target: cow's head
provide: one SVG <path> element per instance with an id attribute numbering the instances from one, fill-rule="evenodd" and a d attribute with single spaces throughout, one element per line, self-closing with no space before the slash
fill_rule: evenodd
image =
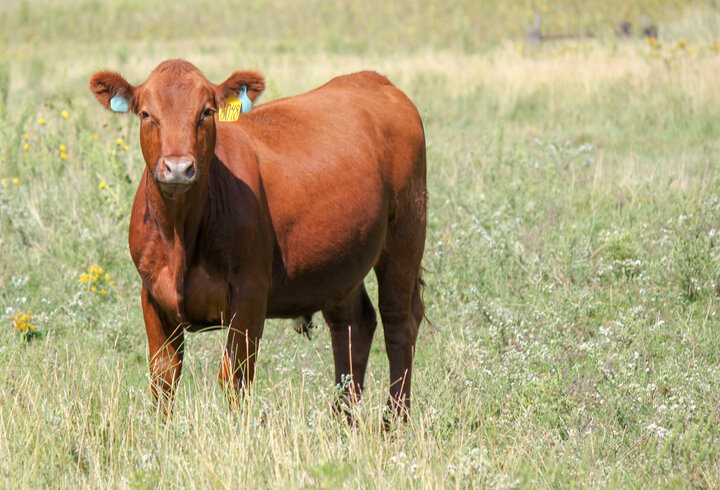
<path id="1" fill-rule="evenodd" d="M 105 107 L 116 112 L 132 111 L 140 117 L 140 138 L 143 155 L 148 169 L 165 197 L 173 199 L 206 180 L 216 141 L 216 115 L 229 97 L 246 91 L 248 98 L 253 102 L 264 89 L 264 79 L 260 74 L 248 71 L 236 71 L 224 82 L 218 85 L 209 82 L 195 66 L 183 60 L 168 60 L 159 65 L 142 85 L 132 86 L 119 73 L 107 71 L 96 72 L 90 79 L 90 89 Z"/>

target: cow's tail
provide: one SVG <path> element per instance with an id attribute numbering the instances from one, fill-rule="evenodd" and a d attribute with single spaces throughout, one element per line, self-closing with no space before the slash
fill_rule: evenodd
<path id="1" fill-rule="evenodd" d="M 425 281 L 422 276 L 422 272 L 425 269 L 421 267 L 421 273 L 418 277 L 418 283 L 417 288 L 419 296 L 421 300 L 420 305 L 421 311 L 417 312 L 416 317 L 420 317 L 425 320 L 430 327 L 435 328 L 434 324 L 432 322 L 429 318 L 427 314 L 427 308 L 425 307 L 425 303 L 424 292 L 427 285 Z"/>

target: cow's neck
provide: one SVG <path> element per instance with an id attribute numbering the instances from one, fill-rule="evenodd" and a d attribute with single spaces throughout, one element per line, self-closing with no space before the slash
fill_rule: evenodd
<path id="1" fill-rule="evenodd" d="M 148 177 L 148 204 L 151 213 L 156 219 L 165 249 L 168 253 L 167 260 L 174 279 L 176 292 L 178 300 L 178 313 L 183 317 L 184 282 L 196 248 L 198 235 L 205 212 L 206 194 L 203 190 L 204 186 L 198 185 L 195 189 L 191 189 L 184 195 L 172 200 L 164 198 L 153 179 Z"/>

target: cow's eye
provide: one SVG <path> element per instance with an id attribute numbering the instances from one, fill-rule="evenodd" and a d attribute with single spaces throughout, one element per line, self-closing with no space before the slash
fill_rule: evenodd
<path id="1" fill-rule="evenodd" d="M 145 125 L 156 128 L 160 126 L 159 125 L 157 121 L 146 111 L 140 111 L 139 114 L 140 119 L 141 117 L 141 122 Z"/>
<path id="2" fill-rule="evenodd" d="M 211 118 L 213 114 L 215 111 L 211 108 L 206 108 L 201 114 L 197 122 L 198 127 L 209 118 Z"/>

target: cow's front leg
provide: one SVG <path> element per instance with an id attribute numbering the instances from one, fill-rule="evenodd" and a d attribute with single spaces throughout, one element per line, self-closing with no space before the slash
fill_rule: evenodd
<path id="1" fill-rule="evenodd" d="M 229 327 L 227 343 L 221 364 L 219 376 L 222 387 L 231 396 L 231 402 L 236 401 L 242 390 L 248 389 L 254 378 L 257 352 L 262 334 L 266 312 L 267 292 L 263 290 L 261 293 L 245 294 L 232 302 L 232 314 Z"/>
<path id="2" fill-rule="evenodd" d="M 175 390 L 181 373 L 183 357 L 183 344 L 184 334 L 182 326 L 168 320 L 157 304 L 149 295 L 144 285 L 141 292 L 141 299 L 149 349 L 149 362 L 151 382 L 151 389 L 158 407 L 165 416 L 171 413 Z"/>

